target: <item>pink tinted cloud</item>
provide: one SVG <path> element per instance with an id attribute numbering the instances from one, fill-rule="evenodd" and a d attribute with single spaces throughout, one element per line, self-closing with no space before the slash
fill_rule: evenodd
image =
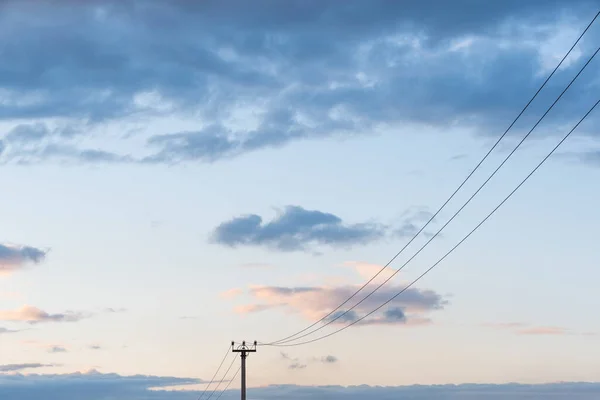
<path id="1" fill-rule="evenodd" d="M 515 334 L 520 335 L 539 335 L 562 336 L 570 335 L 591 336 L 596 336 L 596 332 L 588 332 L 578 333 L 564 327 L 556 326 L 534 326 L 529 324 L 514 322 L 510 322 L 508 323 L 488 323 L 481 325 L 485 327 L 498 329 L 511 331 Z"/>
<path id="2" fill-rule="evenodd" d="M 517 334 L 526 335 L 566 335 L 570 333 L 567 329 L 560 327 L 531 327 L 529 328 L 521 329 L 516 331 Z"/>
<path id="3" fill-rule="evenodd" d="M 293 287 L 271 286 L 250 286 L 249 293 L 257 302 L 236 307 L 235 311 L 239 313 L 253 313 L 279 307 L 290 313 L 296 313 L 311 321 L 318 320 L 326 315 L 354 293 L 359 286 L 355 285 L 342 285 L 338 286 L 309 286 Z M 441 309 L 448 303 L 441 296 L 433 291 L 414 288 L 409 288 L 401 295 L 392 301 L 378 313 L 362 321 L 360 325 L 390 325 L 394 324 L 421 325 L 432 322 L 425 314 L 432 311 Z M 372 310 L 406 287 L 401 285 L 392 286 L 382 288 L 354 309 L 336 321 L 336 323 L 345 323 L 359 318 Z M 376 285 L 369 285 L 363 293 L 347 305 L 352 306 L 373 289 Z"/>
<path id="4" fill-rule="evenodd" d="M 239 314 L 245 314 L 258 312 L 266 310 L 271 309 L 278 306 L 277 304 L 246 304 L 248 305 L 243 305 L 235 307 L 234 311 Z"/>
<path id="5" fill-rule="evenodd" d="M 50 314 L 38 308 L 26 305 L 16 310 L 0 310 L 0 320 L 14 322 L 26 322 L 32 324 L 47 322 L 75 322 L 87 317 L 84 314 L 76 312 L 68 311 L 64 313 Z"/>

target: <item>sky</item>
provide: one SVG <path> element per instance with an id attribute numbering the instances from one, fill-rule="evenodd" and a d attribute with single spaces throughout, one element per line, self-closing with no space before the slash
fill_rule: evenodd
<path id="1" fill-rule="evenodd" d="M 223 400 L 239 396 L 239 376 L 231 381 L 240 359 L 229 353 L 231 341 L 272 342 L 297 332 L 325 317 L 391 260 L 429 220 L 513 121 L 599 10 L 597 0 L 516 1 L 264 0 L 186 1 L 130 0 L 0 0 L 0 398 L 171 400 L 197 399 L 224 358 L 217 380 L 224 379 L 213 398 L 230 383 Z M 600 21 L 596 21 L 513 128 L 467 184 L 382 274 L 342 310 L 346 310 L 401 268 L 387 284 L 353 309 L 296 343 L 320 338 L 364 317 L 361 322 L 321 340 L 296 346 L 260 346 L 248 359 L 249 399 L 289 398 L 414 399 L 597 399 L 600 394 L 600 320 L 594 316 L 600 304 L 597 240 L 600 163 L 600 110 L 595 110 L 516 194 L 459 247 L 414 285 L 408 286 L 474 228 L 520 183 L 600 98 L 600 59 L 594 59 L 510 159 L 454 220 L 434 236 L 530 130 L 600 45 Z M 375 313 L 367 314 L 401 291 L 405 291 Z"/>

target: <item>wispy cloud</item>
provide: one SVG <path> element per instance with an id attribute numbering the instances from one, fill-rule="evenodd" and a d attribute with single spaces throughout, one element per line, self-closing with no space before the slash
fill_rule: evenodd
<path id="1" fill-rule="evenodd" d="M 52 367 L 55 365 L 51 364 L 31 363 L 25 363 L 21 364 L 8 364 L 0 365 L 0 372 L 15 372 L 29 369 L 33 369 L 47 367 Z"/>
<path id="2" fill-rule="evenodd" d="M 323 363 L 329 364 L 336 363 L 338 362 L 338 358 L 334 356 L 330 355 L 322 357 L 321 356 L 320 361 Z"/>
<path id="3" fill-rule="evenodd" d="M 307 368 L 311 364 L 317 363 L 326 364 L 333 364 L 338 362 L 338 358 L 334 356 L 330 355 L 319 357 L 311 357 L 304 359 L 297 357 L 291 357 L 288 353 L 282 352 L 280 354 L 282 360 L 288 363 L 288 369 L 295 370 L 303 369 Z"/>
<path id="4" fill-rule="evenodd" d="M 544 336 L 548 335 L 553 336 L 566 336 L 570 335 L 589 336 L 593 336 L 596 334 L 592 332 L 577 332 L 567 328 L 558 326 L 536 326 L 529 324 L 518 322 L 510 322 L 506 323 L 487 323 L 482 325 L 485 327 L 510 331 L 518 335 L 539 335 Z"/>
<path id="5" fill-rule="evenodd" d="M 570 334 L 568 330 L 562 327 L 529 327 L 531 328 L 526 328 L 518 330 L 517 329 L 517 333 L 523 335 L 565 335 Z"/>
<path id="6" fill-rule="evenodd" d="M 26 305 L 16 310 L 0 310 L 0 321 L 24 322 L 32 324 L 51 322 L 76 322 L 81 320 L 90 316 L 91 315 L 79 312 L 69 311 L 62 313 L 58 313 L 52 314 L 35 307 Z"/>
<path id="7" fill-rule="evenodd" d="M 49 353 L 67 353 L 68 351 L 66 347 L 59 345 L 54 345 L 56 346 L 51 346 L 48 350 Z"/>

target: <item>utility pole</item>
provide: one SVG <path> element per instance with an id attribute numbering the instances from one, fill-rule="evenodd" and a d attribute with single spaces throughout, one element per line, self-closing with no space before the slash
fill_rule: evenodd
<path id="1" fill-rule="evenodd" d="M 249 353 L 256 352 L 257 342 L 258 341 L 254 341 L 252 348 L 246 345 L 244 340 L 241 345 L 235 348 L 235 342 L 232 341 L 232 352 L 236 353 L 240 353 L 241 361 L 241 400 L 246 400 L 246 359 Z"/>

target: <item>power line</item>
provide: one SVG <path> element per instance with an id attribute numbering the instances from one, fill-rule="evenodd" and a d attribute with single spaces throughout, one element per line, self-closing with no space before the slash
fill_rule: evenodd
<path id="1" fill-rule="evenodd" d="M 229 353 L 229 346 L 222 360 L 214 374 L 209 383 L 204 389 L 204 390 L 198 398 L 198 400 L 201 400 L 202 398 L 205 394 L 214 381 L 214 380 L 222 366 Z"/>
<path id="2" fill-rule="evenodd" d="M 537 165 L 519 184 L 511 193 L 507 196 L 481 221 L 464 237 L 441 258 L 427 270 L 408 285 L 385 302 L 376 308 L 360 318 L 341 328 L 333 332 L 317 338 L 298 343 L 275 345 L 284 347 L 297 346 L 312 343 L 324 339 L 340 332 L 358 323 L 379 310 L 383 307 L 388 304 L 415 284 L 432 270 L 465 241 L 489 219 L 498 209 L 502 207 L 507 200 L 511 198 L 530 177 L 543 165 L 566 140 L 579 126 L 600 103 L 600 98 L 579 121 Z"/>
<path id="3" fill-rule="evenodd" d="M 208 400 L 213 396 L 225 379 L 230 370 L 235 362 L 237 357 L 234 356 L 230 365 L 226 371 L 222 378 L 213 391 L 209 396 L 207 399 Z M 229 353 L 229 349 L 228 347 L 228 351 Z"/>
<path id="4" fill-rule="evenodd" d="M 479 187 L 470 197 L 452 216 L 428 241 L 399 268 L 391 275 L 363 298 L 358 302 L 348 309 L 329 320 L 324 324 L 311 331 L 292 339 L 282 340 L 275 343 L 271 343 L 271 345 L 277 345 L 294 341 L 312 334 L 324 328 L 342 317 L 361 304 L 393 278 L 407 265 L 425 249 L 463 210 L 478 194 L 496 174 L 520 147 L 553 108 L 586 68 L 598 53 L 600 50 L 600 46 L 592 55 L 552 104 L 531 129 L 493 172 Z"/>
<path id="5" fill-rule="evenodd" d="M 241 366 L 240 366 L 234 375 L 228 382 L 224 389 L 222 390 L 216 399 L 217 400 L 219 400 L 224 393 L 226 392 L 230 385 L 233 380 L 235 380 L 241 369 Z"/>
<path id="6" fill-rule="evenodd" d="M 291 335 L 270 343 L 260 343 L 264 345 L 274 345 L 278 343 L 283 343 L 298 339 L 297 336 L 305 332 L 331 316 L 364 289 L 388 267 L 423 231 L 437 216 L 455 196 L 489 156 L 507 134 L 517 121 L 528 108 L 533 101 L 560 67 L 589 29 L 600 15 L 599 11 L 578 38 L 533 96 L 501 136 L 497 140 L 475 167 L 442 205 L 404 246 L 401 250 L 397 253 L 374 275 L 348 298 L 322 318 L 305 328 Z"/>

